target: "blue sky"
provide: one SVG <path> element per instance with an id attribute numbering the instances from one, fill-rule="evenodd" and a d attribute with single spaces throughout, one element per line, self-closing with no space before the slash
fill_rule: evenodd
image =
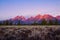
<path id="1" fill-rule="evenodd" d="M 26 17 L 26 18 L 31 16 L 35 16 L 39 14 L 44 15 L 45 14 L 49 14 L 55 16 L 60 15 L 60 0 L 0 0 L 0 20 L 7 19 L 14 17 L 18 15 L 21 16 L 21 15 Z"/>

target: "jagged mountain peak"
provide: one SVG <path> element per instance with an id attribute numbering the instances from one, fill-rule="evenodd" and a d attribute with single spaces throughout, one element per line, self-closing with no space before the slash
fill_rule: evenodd
<path id="1" fill-rule="evenodd" d="M 44 17 L 42 18 L 47 19 L 53 19 L 54 17 L 48 14 L 46 14 L 42 16 Z"/>
<path id="2" fill-rule="evenodd" d="M 55 18 L 60 20 L 60 16 L 55 16 L 57 17 Z"/>
<path id="3" fill-rule="evenodd" d="M 43 16 L 39 14 L 40 15 L 35 16 L 35 19 L 43 19 Z"/>
<path id="4" fill-rule="evenodd" d="M 15 20 L 25 20 L 25 17 L 23 16 L 17 16 L 13 18 L 10 19 Z"/>

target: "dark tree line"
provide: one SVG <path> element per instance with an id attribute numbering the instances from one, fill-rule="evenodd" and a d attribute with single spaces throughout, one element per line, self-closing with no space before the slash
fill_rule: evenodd
<path id="1" fill-rule="evenodd" d="M 60 22 L 57 20 L 50 20 L 46 21 L 44 18 L 42 21 L 37 21 L 39 22 L 35 21 L 31 24 L 29 25 L 60 25 Z M 24 23 L 26 23 L 27 22 L 19 20 L 12 21 L 8 20 L 3 20 L 5 21 L 0 21 L 0 25 L 28 25 Z M 30 21 L 29 20 L 29 22 L 30 22 Z M 28 24 L 29 24 L 29 23 L 28 22 Z"/>

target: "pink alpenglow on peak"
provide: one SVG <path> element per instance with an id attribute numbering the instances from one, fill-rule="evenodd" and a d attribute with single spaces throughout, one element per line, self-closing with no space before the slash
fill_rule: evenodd
<path id="1" fill-rule="evenodd" d="M 36 21 L 38 19 L 43 19 L 43 16 L 39 14 L 40 15 L 35 16 Z"/>
<path id="2" fill-rule="evenodd" d="M 56 19 L 60 20 L 60 16 L 56 16 Z"/>
<path id="3" fill-rule="evenodd" d="M 25 17 L 23 16 L 17 16 L 13 18 L 11 19 L 13 20 L 25 20 Z"/>
<path id="4" fill-rule="evenodd" d="M 54 18 L 54 17 L 48 14 L 46 14 L 42 16 L 44 17 L 42 18 L 46 19 L 50 19 L 50 20 Z"/>

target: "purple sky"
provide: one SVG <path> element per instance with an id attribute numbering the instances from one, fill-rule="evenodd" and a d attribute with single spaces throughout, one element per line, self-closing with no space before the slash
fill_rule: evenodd
<path id="1" fill-rule="evenodd" d="M 27 18 L 31 16 L 35 16 L 39 14 L 44 15 L 45 14 L 49 14 L 55 16 L 60 15 L 60 0 L 0 0 L 0 20 L 7 19 L 14 17 L 18 15 L 21 16 L 21 15 L 26 17 Z"/>

